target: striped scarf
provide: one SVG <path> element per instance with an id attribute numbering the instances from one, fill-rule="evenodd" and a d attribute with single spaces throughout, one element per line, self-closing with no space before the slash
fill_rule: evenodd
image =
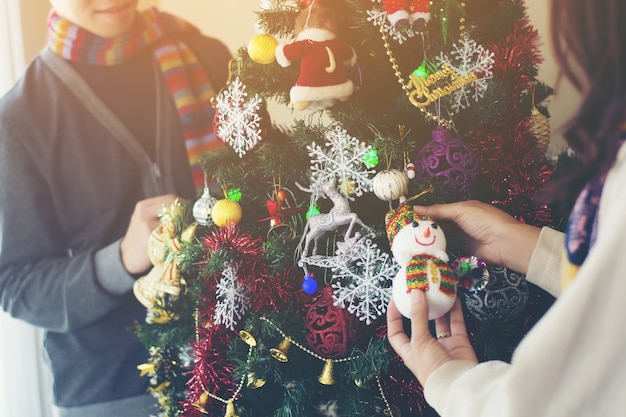
<path id="1" fill-rule="evenodd" d="M 456 278 L 449 264 L 439 258 L 429 255 L 422 254 L 418 255 L 414 255 L 405 267 L 406 277 L 406 283 L 407 293 L 414 289 L 418 289 L 427 292 L 430 288 L 429 279 L 434 283 L 440 283 L 439 290 L 444 294 L 450 297 L 456 297 Z"/>
<path id="2" fill-rule="evenodd" d="M 194 26 L 172 15 L 159 11 L 155 8 L 150 8 L 138 13 L 133 26 L 127 34 L 116 38 L 102 38 L 79 27 L 59 16 L 53 11 L 49 14 L 48 25 L 48 46 L 57 54 L 68 60 L 87 63 L 93 65 L 114 66 L 128 61 L 144 48 L 151 47 L 161 71 L 173 97 L 180 119 L 184 134 L 184 138 L 195 187 L 200 190 L 204 185 L 204 175 L 199 165 L 200 153 L 216 148 L 219 143 L 213 130 L 213 120 L 214 112 L 210 100 L 216 95 L 207 74 L 190 48 L 174 35 L 178 34 L 199 32 Z"/>

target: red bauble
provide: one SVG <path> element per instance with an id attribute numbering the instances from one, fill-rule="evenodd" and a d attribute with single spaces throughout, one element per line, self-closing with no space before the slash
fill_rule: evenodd
<path id="1" fill-rule="evenodd" d="M 355 338 L 355 330 L 357 325 L 355 317 L 340 307 L 333 305 L 332 287 L 325 287 L 321 292 L 319 297 L 310 305 L 305 318 L 306 330 L 306 340 L 312 350 L 319 355 L 325 358 L 334 359 L 345 357 L 349 353 L 352 348 L 352 344 Z"/>
<path id="2" fill-rule="evenodd" d="M 278 202 L 283 202 L 286 198 L 287 196 L 285 191 L 281 189 L 282 190 L 276 190 L 275 192 L 276 198 Z"/>

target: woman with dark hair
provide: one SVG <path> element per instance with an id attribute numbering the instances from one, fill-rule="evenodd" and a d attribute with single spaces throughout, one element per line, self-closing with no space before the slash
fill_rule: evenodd
<path id="1" fill-rule="evenodd" d="M 621 322 L 626 315 L 626 240 L 623 235 L 626 230 L 626 147 L 621 146 L 626 136 L 626 26 L 622 21 L 626 13 L 626 3 L 622 0 L 551 0 L 551 37 L 556 58 L 563 73 L 584 96 L 580 109 L 565 128 L 565 139 L 581 164 L 575 173 L 553 184 L 554 190 L 561 190 L 560 201 L 572 207 L 565 234 L 545 227 L 541 229 L 521 223 L 502 211 L 482 202 L 468 201 L 414 208 L 418 212 L 443 221 L 453 221 L 467 238 L 464 242 L 469 253 L 485 260 L 526 274 L 527 279 L 555 296 L 557 300 L 517 348 L 510 363 L 498 361 L 478 362 L 468 338 L 459 301 L 447 316 L 435 321 L 437 338 L 432 338 L 428 324 L 428 307 L 422 291 L 412 291 L 411 336 L 404 333 L 402 318 L 394 303 L 390 303 L 388 313 L 388 335 L 392 346 L 424 386 L 426 399 L 442 417 L 487 416 L 557 416 L 626 416 L 626 362 L 623 357 L 626 346 L 626 326 Z"/>

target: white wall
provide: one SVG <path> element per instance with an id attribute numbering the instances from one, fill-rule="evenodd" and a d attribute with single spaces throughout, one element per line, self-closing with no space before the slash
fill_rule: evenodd
<path id="1" fill-rule="evenodd" d="M 550 2 L 545 0 L 526 0 L 529 16 L 534 26 L 538 31 L 542 40 L 541 49 L 541 53 L 544 58 L 544 62 L 539 68 L 539 80 L 549 85 L 555 89 L 555 94 L 548 99 L 548 108 L 551 117 L 550 121 L 554 137 L 550 146 L 548 152 L 552 154 L 557 154 L 561 152 L 566 148 L 560 134 L 556 133 L 561 126 L 574 114 L 580 102 L 580 96 L 575 90 L 570 83 L 562 78 L 559 85 L 557 82 L 559 74 L 558 69 L 552 58 L 552 50 L 549 44 L 549 12 Z"/>
<path id="2" fill-rule="evenodd" d="M 160 8 L 184 18 L 199 27 L 206 34 L 221 39 L 234 54 L 242 46 L 246 45 L 255 33 L 254 31 L 255 13 L 260 8 L 260 0 L 240 0 L 218 1 L 196 0 L 156 0 Z"/>

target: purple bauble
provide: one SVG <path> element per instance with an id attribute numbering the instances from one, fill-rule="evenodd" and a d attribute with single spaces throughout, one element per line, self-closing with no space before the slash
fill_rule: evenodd
<path id="1" fill-rule="evenodd" d="M 468 194 L 478 173 L 478 161 L 472 149 L 459 138 L 451 137 L 450 131 L 439 125 L 432 133 L 432 140 L 421 149 L 415 160 L 415 181 L 419 184 L 430 184 L 455 197 L 463 197 Z"/>

